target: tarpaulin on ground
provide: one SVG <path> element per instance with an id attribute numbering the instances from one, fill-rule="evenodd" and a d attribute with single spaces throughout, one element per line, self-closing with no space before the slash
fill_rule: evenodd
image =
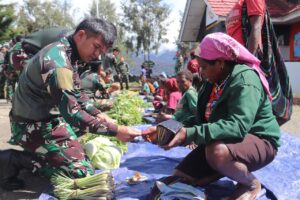
<path id="1" fill-rule="evenodd" d="M 123 157 L 120 169 L 114 170 L 113 173 L 116 184 L 116 199 L 126 200 L 141 199 L 147 199 L 151 188 L 157 179 L 170 175 L 175 166 L 189 153 L 189 150 L 183 147 L 177 147 L 170 150 L 166 151 L 154 145 L 142 141 L 138 141 L 135 143 L 130 143 L 128 147 L 128 153 Z M 279 150 L 276 159 L 270 164 L 264 168 L 255 172 L 255 174 L 258 178 L 269 190 L 263 190 L 258 198 L 260 200 L 271 199 L 271 192 L 279 199 L 300 199 L 300 137 L 296 137 L 283 132 L 282 137 L 282 145 Z M 215 199 L 219 199 L 222 194 L 230 193 L 233 189 L 233 182 L 227 178 L 223 178 L 221 181 L 208 187 L 208 196 L 214 197 L 212 196 L 218 195 Z M 126 178 L 132 176 L 136 170 L 143 175 L 147 176 L 149 180 L 134 185 L 130 185 L 126 182 Z M 40 196 L 39 200 L 53 200 L 54 198 L 45 193 Z M 145 128 L 147 126 L 137 126 L 141 129 Z"/>

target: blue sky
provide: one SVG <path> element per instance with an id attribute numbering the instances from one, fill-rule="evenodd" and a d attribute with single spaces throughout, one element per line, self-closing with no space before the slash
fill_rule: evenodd
<path id="1" fill-rule="evenodd" d="M 171 12 L 169 19 L 173 22 L 169 25 L 168 30 L 167 38 L 169 39 L 169 43 L 163 44 L 159 51 L 161 52 L 165 50 L 175 50 L 176 48 L 175 41 L 177 40 L 181 24 L 180 23 L 181 15 L 180 17 L 180 12 L 183 13 L 185 8 L 186 0 L 164 0 L 165 3 L 169 5 L 172 11 Z M 71 13 L 74 13 L 74 19 L 75 19 L 77 23 L 83 19 L 85 11 L 86 12 L 87 12 L 92 3 L 93 0 L 68 0 L 74 5 L 70 10 Z M 23 1 L 17 0 L 3 0 L 0 2 L 5 3 L 7 3 L 16 2 L 20 4 Z M 120 7 L 119 9 L 120 1 L 121 0 L 112 0 L 110 1 L 114 2 L 117 8 L 117 12 L 120 12 Z M 50 1 L 52 0 L 47 0 Z"/>

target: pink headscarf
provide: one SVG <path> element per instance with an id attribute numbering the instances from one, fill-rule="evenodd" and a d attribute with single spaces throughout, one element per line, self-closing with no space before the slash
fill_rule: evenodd
<path id="1" fill-rule="evenodd" d="M 195 50 L 195 54 L 204 59 L 209 60 L 214 60 L 221 59 L 233 61 L 246 64 L 257 72 L 266 93 L 272 102 L 272 96 L 269 90 L 269 85 L 266 79 L 264 74 L 260 68 L 260 61 L 243 46 L 238 42 L 234 39 L 226 34 L 219 32 L 216 33 L 208 34 L 202 41 L 199 45 L 199 47 Z"/>

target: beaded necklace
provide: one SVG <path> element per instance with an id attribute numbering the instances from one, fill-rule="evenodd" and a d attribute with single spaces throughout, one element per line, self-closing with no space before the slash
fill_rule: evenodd
<path id="1" fill-rule="evenodd" d="M 230 74 L 219 84 L 215 83 L 212 92 L 211 90 L 210 98 L 207 104 L 205 113 L 205 117 L 206 121 L 208 121 L 213 110 L 215 108 L 218 101 L 223 92 L 223 88 L 224 88 L 231 74 Z"/>
<path id="2" fill-rule="evenodd" d="M 219 98 L 221 94 L 219 96 L 219 92 L 221 89 L 222 91 L 227 82 L 230 76 L 230 74 L 228 74 L 226 78 L 219 84 L 215 83 L 215 88 L 214 86 L 215 90 L 215 93 L 218 98 Z"/>

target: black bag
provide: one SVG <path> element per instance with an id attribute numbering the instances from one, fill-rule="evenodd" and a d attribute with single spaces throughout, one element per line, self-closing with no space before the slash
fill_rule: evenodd
<path id="1" fill-rule="evenodd" d="M 175 120 L 171 119 L 167 120 L 158 124 L 157 127 L 157 144 L 162 146 L 168 144 L 175 136 L 183 126 L 183 124 Z"/>

